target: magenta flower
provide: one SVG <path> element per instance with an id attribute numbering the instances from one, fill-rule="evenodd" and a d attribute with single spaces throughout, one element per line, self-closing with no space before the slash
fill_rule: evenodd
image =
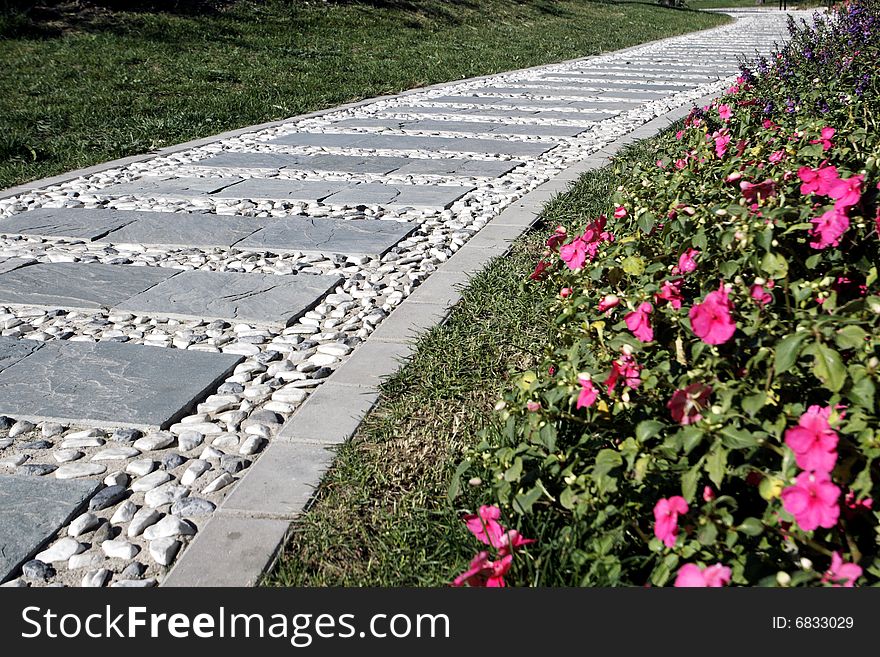
<path id="1" fill-rule="evenodd" d="M 584 375 L 580 375 L 578 378 L 581 388 L 576 405 L 576 409 L 592 407 L 598 397 L 598 390 L 588 376 Z"/>
<path id="2" fill-rule="evenodd" d="M 849 219 L 844 212 L 836 208 L 825 212 L 819 217 L 810 220 L 813 225 L 808 234 L 815 239 L 808 244 L 813 248 L 819 250 L 839 246 L 841 238 L 848 229 L 850 224 Z"/>
<path id="3" fill-rule="evenodd" d="M 676 160 L 674 164 L 677 169 L 682 170 L 687 167 L 687 159 L 685 158 L 680 158 Z"/>
<path id="4" fill-rule="evenodd" d="M 567 235 L 566 227 L 559 225 L 547 240 L 546 243 L 547 247 L 554 251 L 558 250 L 560 246 L 564 241 Z"/>
<path id="5" fill-rule="evenodd" d="M 801 194 L 806 195 L 812 193 L 816 193 L 820 195 L 827 195 L 832 184 L 839 179 L 836 167 L 832 166 L 822 166 L 814 170 L 809 167 L 803 166 L 798 171 L 798 175 L 802 183 L 800 188 Z"/>
<path id="6" fill-rule="evenodd" d="M 562 259 L 571 270 L 577 270 L 582 268 L 587 258 L 587 244 L 581 235 L 570 243 L 563 245 L 560 249 L 560 256 Z"/>
<path id="7" fill-rule="evenodd" d="M 679 514 L 687 513 L 688 507 L 686 500 L 680 496 L 673 496 L 667 499 L 662 498 L 656 503 L 653 511 L 655 520 L 654 531 L 655 536 L 664 543 L 666 547 L 671 548 L 675 545 L 678 528 L 678 520 Z"/>
<path id="8" fill-rule="evenodd" d="M 693 332 L 704 342 L 711 345 L 723 344 L 732 338 L 736 330 L 736 325 L 731 316 L 733 306 L 728 297 L 727 290 L 722 282 L 718 290 L 708 294 L 702 303 L 694 305 L 689 312 L 689 316 Z"/>
<path id="9" fill-rule="evenodd" d="M 688 248 L 680 255 L 677 266 L 673 267 L 672 272 L 674 275 L 690 273 L 696 270 L 697 266 L 695 258 L 701 254 L 697 249 Z"/>
<path id="10" fill-rule="evenodd" d="M 840 495 L 840 489 L 832 482 L 827 472 L 802 472 L 796 479 L 794 485 L 784 489 L 781 494 L 784 509 L 795 517 L 795 521 L 803 531 L 812 531 L 818 527 L 831 528 L 837 524 L 839 513 L 837 502 Z"/>
<path id="11" fill-rule="evenodd" d="M 526 539 L 516 530 L 508 530 L 501 536 L 500 543 L 497 547 L 498 548 L 499 556 L 504 557 L 513 553 L 518 548 L 536 542 L 535 539 Z"/>
<path id="12" fill-rule="evenodd" d="M 784 159 L 786 154 L 784 150 L 780 150 L 774 152 L 769 155 L 768 159 L 770 163 L 775 164 L 779 163 Z"/>
<path id="13" fill-rule="evenodd" d="M 846 179 L 838 179 L 830 183 L 826 194 L 836 201 L 835 208 L 840 211 L 845 211 L 859 203 L 861 196 L 864 176 L 860 175 L 854 175 Z"/>
<path id="14" fill-rule="evenodd" d="M 703 490 L 702 497 L 704 501 L 708 503 L 715 499 L 716 496 L 714 490 L 710 486 L 706 485 Z"/>
<path id="15" fill-rule="evenodd" d="M 602 299 L 598 305 L 598 310 L 600 313 L 605 312 L 619 305 L 620 301 L 619 296 L 612 294 L 608 294 Z"/>
<path id="16" fill-rule="evenodd" d="M 740 188 L 746 201 L 750 203 L 756 203 L 760 200 L 770 198 L 776 194 L 776 183 L 771 179 L 767 179 L 760 183 L 750 183 L 747 181 L 740 181 Z"/>
<path id="17" fill-rule="evenodd" d="M 615 210 L 613 215 L 615 219 L 621 219 L 627 216 L 627 210 L 622 206 L 616 206 Z"/>
<path id="18" fill-rule="evenodd" d="M 718 112 L 721 119 L 727 121 L 732 117 L 732 112 L 729 106 L 725 104 L 721 104 L 718 108 Z"/>
<path id="19" fill-rule="evenodd" d="M 478 510 L 477 514 L 467 515 L 464 518 L 467 528 L 477 539 L 486 544 L 494 547 L 498 546 L 501 537 L 505 530 L 498 521 L 501 514 L 500 508 L 495 505 L 482 505 Z"/>
<path id="20" fill-rule="evenodd" d="M 720 158 L 724 156 L 727 150 L 727 148 L 732 138 L 724 131 L 716 131 L 710 136 L 714 141 L 716 155 Z"/>
<path id="21" fill-rule="evenodd" d="M 835 551 L 832 555 L 832 561 L 829 569 L 823 576 L 822 583 L 831 583 L 831 587 L 843 587 L 850 588 L 854 586 L 855 582 L 862 574 L 862 568 L 854 563 L 845 563 L 839 553 Z"/>
<path id="22" fill-rule="evenodd" d="M 625 323 L 634 336 L 642 342 L 649 342 L 653 340 L 653 330 L 650 321 L 649 314 L 653 312 L 653 306 L 648 302 L 643 302 L 636 310 L 627 314 L 624 318 Z"/>
<path id="23" fill-rule="evenodd" d="M 824 151 L 828 150 L 833 146 L 832 139 L 837 131 L 831 127 L 822 127 L 820 134 L 820 139 L 814 139 L 809 142 L 812 144 L 817 144 L 821 143 Z"/>
<path id="24" fill-rule="evenodd" d="M 701 410 L 707 407 L 709 397 L 713 390 L 711 386 L 698 382 L 690 385 L 683 389 L 677 389 L 667 403 L 673 420 L 682 425 L 692 424 L 702 419 Z"/>
<path id="25" fill-rule="evenodd" d="M 709 567 L 702 569 L 695 564 L 684 564 L 679 570 L 673 587 L 722 587 L 730 582 L 731 576 L 731 569 L 719 563 Z"/>
<path id="26" fill-rule="evenodd" d="M 655 301 L 664 300 L 668 302 L 672 308 L 677 310 L 681 308 L 683 300 L 681 292 L 682 279 L 677 279 L 665 281 L 659 292 L 655 294 Z"/>
<path id="27" fill-rule="evenodd" d="M 619 358 L 612 363 L 612 369 L 609 375 L 603 383 L 606 387 L 609 396 L 615 390 L 618 379 L 622 377 L 626 386 L 635 389 L 639 387 L 641 383 L 641 372 L 642 366 L 637 364 L 631 353 L 623 352 Z"/>
<path id="28" fill-rule="evenodd" d="M 575 270 L 580 269 L 588 259 L 592 261 L 598 251 L 599 246 L 603 243 L 613 241 L 613 235 L 605 230 L 607 219 L 603 214 L 597 219 L 590 223 L 583 234 L 577 237 L 570 243 L 560 247 L 560 255 L 562 259 L 570 269 Z"/>
<path id="29" fill-rule="evenodd" d="M 762 285 L 754 284 L 750 287 L 750 296 L 762 308 L 773 300 L 772 295 Z"/>
<path id="30" fill-rule="evenodd" d="M 799 419 L 798 426 L 787 429 L 785 433 L 785 444 L 794 452 L 797 465 L 804 470 L 831 473 L 837 460 L 838 433 L 830 427 L 828 420 L 832 411 L 830 407 L 821 407 L 813 404 Z"/>
<path id="31" fill-rule="evenodd" d="M 495 562 L 489 560 L 488 552 L 482 550 L 472 560 L 468 569 L 453 580 L 452 586 L 460 587 L 466 584 L 472 587 L 505 587 L 504 576 L 509 570 L 513 559 L 512 555 L 508 555 Z"/>
<path id="32" fill-rule="evenodd" d="M 528 276 L 532 280 L 538 280 L 542 279 L 545 275 L 550 266 L 551 262 L 544 260 L 540 260 L 537 264 L 533 272 Z"/>

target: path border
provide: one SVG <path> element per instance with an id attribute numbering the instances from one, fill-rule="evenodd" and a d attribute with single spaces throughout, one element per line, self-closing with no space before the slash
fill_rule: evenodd
<path id="1" fill-rule="evenodd" d="M 649 121 L 569 167 L 504 209 L 411 293 L 322 385 L 299 407 L 190 544 L 161 583 L 165 587 L 255 586 L 274 566 L 298 516 L 306 511 L 335 455 L 332 450 L 350 439 L 378 400 L 381 381 L 399 370 L 414 351 L 418 337 L 446 320 L 473 275 L 510 250 L 513 241 L 527 233 L 539 219 L 546 203 L 572 186 L 584 173 L 603 167 L 625 146 L 652 136 L 688 114 L 693 105 L 706 105 L 719 94 L 714 93 L 684 104 Z"/>

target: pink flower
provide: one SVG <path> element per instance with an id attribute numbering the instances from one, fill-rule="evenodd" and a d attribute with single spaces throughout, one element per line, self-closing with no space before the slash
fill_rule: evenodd
<path id="1" fill-rule="evenodd" d="M 777 164 L 783 160 L 786 154 L 783 150 L 772 152 L 768 158 L 769 162 L 773 164 Z"/>
<path id="2" fill-rule="evenodd" d="M 832 555 L 832 561 L 829 570 L 823 575 L 822 582 L 826 584 L 830 582 L 832 587 L 844 587 L 849 588 L 853 587 L 855 582 L 862 574 L 862 568 L 854 563 L 845 563 L 839 553 L 835 551 Z"/>
<path id="3" fill-rule="evenodd" d="M 587 244 L 582 237 L 577 237 L 571 243 L 564 245 L 560 248 L 560 256 L 562 259 L 571 270 L 577 270 L 582 268 L 587 258 Z"/>
<path id="4" fill-rule="evenodd" d="M 619 305 L 620 301 L 619 296 L 612 294 L 608 294 L 602 299 L 598 305 L 598 310 L 600 313 L 605 312 Z"/>
<path id="5" fill-rule="evenodd" d="M 827 191 L 827 195 L 836 200 L 835 209 L 845 211 L 859 203 L 862 191 L 861 187 L 865 177 L 861 175 L 854 175 L 846 179 L 838 179 L 830 183 Z"/>
<path id="6" fill-rule="evenodd" d="M 687 164 L 687 160 L 688 159 L 680 158 L 675 161 L 675 167 L 680 170 L 686 168 Z"/>
<path id="7" fill-rule="evenodd" d="M 688 248 L 680 255 L 677 266 L 673 267 L 672 273 L 675 275 L 680 274 L 684 274 L 696 271 L 697 265 L 695 258 L 701 254 L 698 250 L 692 248 Z"/>
<path id="8" fill-rule="evenodd" d="M 479 540 L 485 544 L 497 547 L 501 537 L 505 530 L 498 521 L 501 514 L 500 508 L 494 505 L 483 505 L 478 510 L 477 514 L 468 515 L 464 517 L 467 529 Z"/>
<path id="9" fill-rule="evenodd" d="M 613 241 L 613 235 L 604 230 L 607 220 L 604 214 L 589 224 L 583 234 L 577 237 L 570 243 L 560 247 L 560 255 L 562 259 L 570 269 L 575 270 L 582 268 L 587 259 L 592 260 L 598 251 L 599 246 L 603 243 Z"/>
<path id="10" fill-rule="evenodd" d="M 683 300 L 681 292 L 682 279 L 677 279 L 665 281 L 659 293 L 655 294 L 655 301 L 663 300 L 667 301 L 672 307 L 677 310 L 681 308 Z"/>
<path id="11" fill-rule="evenodd" d="M 709 502 L 715 499 L 715 494 L 713 490 L 710 486 L 706 485 L 703 490 L 702 497 L 705 502 Z"/>
<path id="12" fill-rule="evenodd" d="M 716 156 L 720 158 L 724 156 L 727 150 L 727 148 L 732 138 L 724 131 L 716 131 L 711 136 L 714 140 Z"/>
<path id="13" fill-rule="evenodd" d="M 773 300 L 772 296 L 762 285 L 754 284 L 750 287 L 750 296 L 762 308 Z"/>
<path id="14" fill-rule="evenodd" d="M 488 552 L 480 551 L 471 562 L 468 570 L 456 577 L 451 585 L 455 587 L 460 587 L 466 584 L 473 587 L 505 587 L 504 576 L 509 570 L 514 556 L 510 555 L 502 557 L 499 561 L 493 562 L 489 559 Z"/>
<path id="15" fill-rule="evenodd" d="M 526 407 L 529 412 L 536 412 L 541 409 L 541 405 L 539 402 L 531 401 L 526 402 Z"/>
<path id="16" fill-rule="evenodd" d="M 692 424 L 702 419 L 701 410 L 708 406 L 708 400 L 713 390 L 711 386 L 701 383 L 694 383 L 683 389 L 677 389 L 667 403 L 673 420 L 682 425 Z"/>
<path id="17" fill-rule="evenodd" d="M 848 230 L 850 224 L 849 219 L 845 213 L 836 208 L 825 212 L 819 217 L 810 220 L 814 226 L 810 229 L 809 234 L 811 237 L 818 238 L 808 243 L 812 248 L 820 250 L 830 247 L 837 247 L 843 234 Z"/>
<path id="18" fill-rule="evenodd" d="M 548 269 L 551 263 L 545 260 L 540 260 L 537 264 L 534 270 L 529 277 L 532 280 L 539 280 L 545 276 Z"/>
<path id="19" fill-rule="evenodd" d="M 592 407 L 598 397 L 598 390 L 593 383 L 591 379 L 586 376 L 582 375 L 578 377 L 581 388 L 576 405 L 576 409 Z"/>
<path id="20" fill-rule="evenodd" d="M 501 537 L 498 547 L 499 556 L 505 557 L 506 556 L 513 553 L 519 547 L 536 542 L 535 539 L 526 539 L 516 530 L 507 530 Z"/>
<path id="21" fill-rule="evenodd" d="M 730 314 L 733 309 L 726 289 L 722 283 L 717 291 L 709 293 L 701 304 L 696 304 L 690 309 L 689 314 L 692 329 L 697 336 L 707 344 L 715 345 L 722 344 L 730 340 L 736 330 L 736 325 Z"/>
<path id="22" fill-rule="evenodd" d="M 555 252 L 564 241 L 567 235 L 566 228 L 560 225 L 555 230 L 553 234 L 546 240 L 546 246 Z"/>
<path id="23" fill-rule="evenodd" d="M 680 130 L 675 133 L 676 140 L 680 140 L 682 139 L 684 135 L 684 131 L 682 130 Z"/>
<path id="24" fill-rule="evenodd" d="M 833 484 L 827 472 L 802 472 L 796 479 L 794 485 L 784 489 L 781 494 L 784 510 L 794 516 L 799 527 L 805 531 L 812 531 L 818 527 L 831 528 L 835 526 L 838 520 L 839 512 L 837 501 L 840 495 L 840 489 Z"/>
<path id="25" fill-rule="evenodd" d="M 617 360 L 613 361 L 611 372 L 603 383 L 606 387 L 609 396 L 612 394 L 616 387 L 616 383 L 620 377 L 624 378 L 625 386 L 635 389 L 639 387 L 641 383 L 641 372 L 642 366 L 637 363 L 631 354 L 623 352 Z"/>
<path id="26" fill-rule="evenodd" d="M 752 184 L 746 181 L 740 182 L 740 188 L 745 199 L 749 203 L 755 203 L 762 199 L 766 199 L 775 195 L 776 191 L 776 183 L 771 179 L 766 179 L 764 182 Z"/>
<path id="27" fill-rule="evenodd" d="M 725 104 L 721 104 L 718 108 L 718 112 L 721 119 L 727 121 L 732 117 L 732 113 L 730 107 Z"/>
<path id="28" fill-rule="evenodd" d="M 560 295 L 562 298 L 566 298 L 570 296 L 573 292 L 572 288 L 568 287 L 563 287 L 560 291 Z"/>
<path id="29" fill-rule="evenodd" d="M 688 507 L 686 500 L 680 496 L 673 496 L 667 499 L 662 498 L 656 502 L 653 512 L 655 520 L 654 531 L 655 536 L 663 542 L 665 546 L 671 548 L 675 545 L 678 528 L 678 520 L 679 514 L 687 513 Z"/>
<path id="30" fill-rule="evenodd" d="M 829 150 L 833 145 L 831 140 L 837 131 L 831 127 L 823 127 L 820 133 L 821 138 L 812 140 L 809 142 L 812 144 L 822 143 L 823 151 Z"/>
<path id="31" fill-rule="evenodd" d="M 627 216 L 627 210 L 621 206 L 616 206 L 615 210 L 613 215 L 615 219 L 621 219 Z"/>
<path id="32" fill-rule="evenodd" d="M 802 182 L 800 189 L 802 195 L 806 195 L 814 192 L 820 195 L 827 195 L 829 191 L 831 184 L 839 179 L 835 166 L 822 166 L 814 170 L 809 167 L 803 166 L 798 171 L 798 176 Z"/>
<path id="33" fill-rule="evenodd" d="M 722 587 L 730 582 L 731 576 L 731 569 L 719 563 L 709 567 L 702 569 L 695 564 L 684 564 L 679 570 L 673 587 Z"/>
<path id="34" fill-rule="evenodd" d="M 832 410 L 829 406 L 824 408 L 813 404 L 799 419 L 798 426 L 787 429 L 785 433 L 785 443 L 795 454 L 797 465 L 804 470 L 830 473 L 834 467 L 837 459 L 838 434 L 830 426 L 828 420 Z"/>
<path id="35" fill-rule="evenodd" d="M 649 342 L 653 340 L 653 330 L 650 321 L 649 314 L 653 312 L 653 306 L 648 302 L 644 302 L 634 311 L 627 314 L 624 318 L 625 323 L 634 336 L 642 342 Z"/>

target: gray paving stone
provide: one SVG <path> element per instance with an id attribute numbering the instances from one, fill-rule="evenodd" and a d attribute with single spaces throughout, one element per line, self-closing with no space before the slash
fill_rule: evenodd
<path id="1" fill-rule="evenodd" d="M 508 141 L 496 139 L 458 138 L 423 136 L 405 136 L 364 133 L 293 133 L 276 138 L 268 143 L 284 145 L 372 149 L 413 150 L 422 150 L 444 152 L 473 152 L 489 154 L 502 154 L 516 156 L 538 156 L 552 149 L 556 144 L 544 144 Z"/>
<path id="2" fill-rule="evenodd" d="M 37 261 L 31 258 L 0 258 L 0 274 L 28 265 L 35 263 Z"/>
<path id="3" fill-rule="evenodd" d="M 524 163 L 514 160 L 464 160 L 453 158 L 410 158 L 407 162 L 394 172 L 399 175 L 467 176 L 495 178 L 506 174 Z"/>
<path id="4" fill-rule="evenodd" d="M 176 247 L 227 248 L 257 231 L 265 224 L 261 218 L 247 218 L 198 213 L 169 213 L 139 212 L 136 220 L 119 229 L 111 232 L 98 241 L 117 244 L 126 243 L 137 243 L 146 245 Z"/>
<path id="5" fill-rule="evenodd" d="M 0 582 L 12 578 L 20 566 L 35 554 L 75 515 L 84 507 L 88 500 L 101 484 L 95 481 L 62 481 L 50 478 L 38 478 L 0 475 Z"/>
<path id="6" fill-rule="evenodd" d="M 399 119 L 366 117 L 344 119 L 334 123 L 333 126 L 358 127 L 380 127 L 404 130 L 437 131 L 470 133 L 520 135 L 559 137 L 573 137 L 583 132 L 587 128 L 574 126 L 542 125 L 544 126 L 495 123 L 476 121 L 433 120 L 429 119 L 417 120 L 403 120 Z"/>
<path id="7" fill-rule="evenodd" d="M 377 401 L 379 394 L 376 388 L 340 384 L 329 381 L 317 389 L 283 426 L 275 440 L 324 445 L 339 445 L 351 438 L 363 419 Z M 332 415 L 333 421 L 327 422 Z"/>
<path id="8" fill-rule="evenodd" d="M 82 310 L 91 310 L 114 305 L 175 275 L 179 270 L 154 267 L 140 267 L 117 265 L 67 263 L 38 263 L 0 274 L 0 305 L 33 306 Z"/>
<path id="9" fill-rule="evenodd" d="M 109 232 L 126 225 L 135 220 L 141 213 L 133 211 L 72 209 L 68 208 L 39 208 L 0 220 L 0 233 L 10 234 L 31 235 L 53 238 L 81 239 L 87 241 L 92 241 L 104 236 Z"/>
<path id="10" fill-rule="evenodd" d="M 352 354 L 336 371 L 333 376 L 333 383 L 345 385 L 368 386 L 377 387 L 385 378 L 394 374 L 413 353 L 414 346 L 405 342 L 376 342 L 369 340 L 357 348 Z"/>
<path id="11" fill-rule="evenodd" d="M 372 341 L 408 342 L 445 321 L 449 313 L 449 309 L 445 304 L 413 303 L 397 309 L 377 327 L 370 337 Z"/>
<path id="12" fill-rule="evenodd" d="M 262 199 L 319 202 L 336 192 L 350 185 L 347 181 L 319 181 L 251 178 L 211 195 L 216 198 Z"/>
<path id="13" fill-rule="evenodd" d="M 224 189 L 243 180 L 237 177 L 223 178 L 173 177 L 154 177 L 146 176 L 133 181 L 112 185 L 97 192 L 100 196 L 137 196 L 163 198 L 187 198 L 220 192 Z"/>
<path id="14" fill-rule="evenodd" d="M 341 282 L 341 277 L 307 274 L 301 274 L 284 276 L 268 274 L 196 271 L 185 271 L 143 293 L 131 297 L 115 307 L 117 312 L 141 313 L 173 318 L 192 318 L 252 322 L 267 325 L 284 327 L 293 322 L 315 305 L 324 295 Z"/>
<path id="15" fill-rule="evenodd" d="M 162 583 L 162 587 L 254 587 L 271 564 L 288 535 L 290 524 L 287 520 L 233 517 L 216 514 L 199 532 L 190 546 L 177 561 Z M 203 558 L 207 553 L 211 554 L 209 559 Z"/>
<path id="16" fill-rule="evenodd" d="M 32 340 L 26 340 L 9 337 L 0 337 L 0 371 L 1 371 L 23 359 L 41 347 L 44 343 Z"/>
<path id="17" fill-rule="evenodd" d="M 335 154 L 319 155 L 301 155 L 277 153 L 245 152 L 227 152 L 195 162 L 192 166 L 200 166 L 220 168 L 241 168 L 288 169 L 323 171 L 337 171 L 342 172 L 387 175 L 405 163 L 407 159 L 403 157 L 339 155 Z"/>
<path id="18" fill-rule="evenodd" d="M 377 220 L 346 220 L 327 218 L 280 218 L 236 244 L 236 248 L 248 250 L 263 250 L 275 253 L 296 252 L 327 255 L 340 254 L 355 256 L 381 257 L 419 226 L 416 222 L 411 223 Z"/>
<path id="19" fill-rule="evenodd" d="M 105 342 L 95 343 L 50 341 L 24 359 L 0 372 L 0 413 L 22 419 L 102 426 L 129 426 L 148 430 L 169 427 L 215 388 L 243 358 L 235 355 Z"/>
<path id="20" fill-rule="evenodd" d="M 441 106 L 434 107 L 416 106 L 400 106 L 396 111 L 410 115 L 453 116 L 498 117 L 501 121 L 505 118 L 521 118 L 556 120 L 594 121 L 600 119 L 592 112 L 573 107 L 544 110 L 538 108 L 524 109 L 512 107 L 502 109 L 486 107 L 456 108 Z M 633 101 L 625 104 L 602 103 L 600 109 L 604 110 L 601 116 L 601 120 L 612 117 L 621 111 L 626 111 L 638 102 Z"/>
<path id="21" fill-rule="evenodd" d="M 474 189 L 474 187 L 442 185 L 389 185 L 381 183 L 361 183 L 346 188 L 327 198 L 326 203 L 352 206 L 365 205 L 379 205 L 387 207 L 439 208 L 444 209 L 463 196 Z"/>
<path id="22" fill-rule="evenodd" d="M 466 95 L 458 96 L 443 96 L 429 99 L 431 103 L 452 103 L 476 105 L 510 106 L 514 108 L 524 107 L 533 108 L 560 108 L 565 107 L 580 110 L 592 110 L 603 109 L 604 105 L 597 101 L 586 101 L 566 99 L 554 100 L 550 99 L 514 98 Z"/>

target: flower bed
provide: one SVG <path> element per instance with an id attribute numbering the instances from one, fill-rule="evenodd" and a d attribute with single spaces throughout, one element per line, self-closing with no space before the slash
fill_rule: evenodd
<path id="1" fill-rule="evenodd" d="M 844 585 L 875 583 L 880 577 L 878 514 L 873 502 L 880 483 L 880 428 L 876 390 L 880 360 L 878 161 L 880 144 L 875 122 L 880 110 L 875 64 L 880 58 L 880 5 L 864 0 L 790 28 L 791 40 L 769 59 L 753 62 L 723 98 L 691 113 L 681 130 L 659 138 L 656 159 L 632 165 L 605 216 L 585 218 L 585 228 L 555 230 L 530 282 L 560 290 L 550 312 L 556 319 L 543 367 L 522 374 L 499 406 L 500 420 L 460 470 L 501 508 L 477 514 L 498 523 L 501 513 L 536 543 L 498 552 L 515 582 L 598 585 Z M 482 574 L 458 582 L 486 583 L 490 567 L 482 563 Z M 482 542 L 499 547 L 484 537 L 470 516 L 469 528 Z"/>

